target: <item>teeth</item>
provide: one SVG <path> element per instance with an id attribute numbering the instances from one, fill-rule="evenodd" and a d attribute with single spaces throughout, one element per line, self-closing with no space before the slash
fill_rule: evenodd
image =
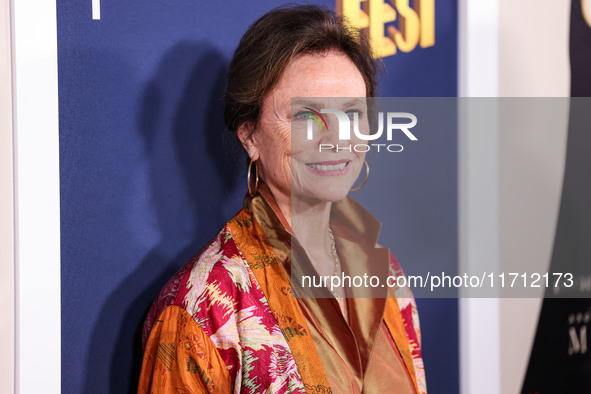
<path id="1" fill-rule="evenodd" d="M 345 168 L 347 166 L 348 162 L 344 162 L 337 165 L 326 165 L 308 164 L 306 164 L 312 168 L 323 171 L 336 170 L 341 170 Z"/>

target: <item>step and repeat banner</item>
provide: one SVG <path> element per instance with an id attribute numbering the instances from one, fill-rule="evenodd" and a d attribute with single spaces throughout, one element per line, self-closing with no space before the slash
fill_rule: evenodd
<path id="1" fill-rule="evenodd" d="M 139 1 L 113 2 L 94 0 L 71 2 L 57 0 L 59 91 L 61 229 L 62 393 L 135 393 L 142 358 L 141 331 L 149 306 L 167 280 L 218 232 L 223 225 L 241 208 L 246 189 L 245 155 L 233 135 L 224 129 L 223 98 L 227 68 L 241 36 L 256 19 L 281 3 L 271 0 L 208 2 L 191 0 L 144 2 Z M 367 0 L 363 1 L 329 0 L 314 2 L 335 9 L 368 34 L 385 67 L 377 94 L 386 97 L 453 97 L 457 95 L 457 1 Z M 398 220 L 385 226 L 381 235 L 409 274 L 415 265 L 437 267 L 457 265 L 457 135 L 453 130 L 434 147 L 441 159 L 437 172 L 438 206 L 427 209 L 420 198 L 421 182 L 408 174 L 430 177 L 429 161 L 408 154 L 397 157 L 396 179 L 414 185 L 413 193 L 390 188 L 400 209 Z M 459 393 L 458 350 L 458 312 L 456 299 L 417 299 L 423 336 L 423 350 L 429 393 Z M 416 212 L 439 219 L 437 231 L 445 231 L 444 243 L 436 232 L 417 226 Z"/>

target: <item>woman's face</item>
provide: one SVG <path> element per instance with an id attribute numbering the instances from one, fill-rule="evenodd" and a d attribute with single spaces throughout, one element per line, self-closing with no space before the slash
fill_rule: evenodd
<path id="1" fill-rule="evenodd" d="M 327 127 L 321 129 L 314 119 L 311 140 L 307 132 L 311 109 L 318 112 L 322 109 L 338 109 L 353 117 L 354 112 L 359 113 L 360 124 L 367 124 L 365 100 L 348 100 L 343 98 L 365 97 L 366 87 L 362 75 L 352 61 L 344 54 L 337 52 L 320 54 L 306 54 L 298 57 L 289 64 L 276 86 L 264 99 L 259 120 L 253 132 L 246 125 L 237 131 L 250 157 L 258 161 L 260 176 L 269 187 L 278 201 L 292 197 L 313 202 L 338 201 L 346 196 L 358 176 L 363 164 L 365 153 L 349 150 L 348 146 L 363 142 L 355 139 L 339 140 L 337 116 L 330 114 L 323 114 Z M 308 98 L 292 102 L 292 98 Z"/>

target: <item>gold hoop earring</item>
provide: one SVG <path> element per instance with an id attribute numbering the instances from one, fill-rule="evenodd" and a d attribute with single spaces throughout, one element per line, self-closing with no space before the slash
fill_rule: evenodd
<path id="1" fill-rule="evenodd" d="M 247 180 L 249 196 L 254 197 L 256 193 L 258 188 L 259 178 L 258 169 L 258 165 L 255 161 L 251 159 L 248 168 Z M 255 179 L 254 192 L 251 188 L 251 170 L 253 162 L 254 162 L 255 166 L 255 172 L 256 174 Z"/>
<path id="2" fill-rule="evenodd" d="M 361 189 L 364 186 L 368 179 L 370 170 L 369 166 L 366 160 L 364 160 L 364 164 L 366 168 L 366 175 L 364 180 L 361 185 L 355 188 L 350 189 L 350 191 L 357 191 Z"/>

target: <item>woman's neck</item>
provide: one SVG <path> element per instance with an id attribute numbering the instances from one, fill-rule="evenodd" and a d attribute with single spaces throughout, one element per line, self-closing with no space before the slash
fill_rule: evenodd
<path id="1" fill-rule="evenodd" d="M 332 249 L 332 240 L 329 231 L 329 222 L 332 203 L 328 202 L 315 200 L 295 199 L 281 193 L 276 193 L 269 187 L 273 200 L 270 205 L 276 210 L 281 212 L 276 212 L 282 222 L 286 228 L 298 241 L 306 252 L 318 274 L 323 275 L 332 275 L 334 272 L 334 255 Z M 269 201 L 269 197 L 262 194 Z"/>
<path id="2" fill-rule="evenodd" d="M 292 229 L 292 233 L 308 253 L 317 253 L 321 250 L 326 250 L 331 251 L 332 246 L 329 231 L 329 226 L 330 212 L 332 203 L 328 202 L 312 202 L 297 200 L 292 200 L 291 205 L 292 214 L 290 218 L 290 224 Z"/>
<path id="3" fill-rule="evenodd" d="M 322 277 L 327 276 L 338 275 L 334 268 L 338 266 L 335 251 L 334 238 L 329 231 L 330 225 L 330 214 L 332 203 L 291 199 L 291 196 L 282 198 L 280 194 L 274 195 L 270 188 L 264 187 L 261 192 L 286 228 L 298 241 L 305 251 L 318 275 Z M 346 321 L 348 322 L 348 312 L 345 298 L 337 299 L 340 309 Z M 344 289 L 340 288 L 335 290 L 341 298 L 345 296 Z"/>

